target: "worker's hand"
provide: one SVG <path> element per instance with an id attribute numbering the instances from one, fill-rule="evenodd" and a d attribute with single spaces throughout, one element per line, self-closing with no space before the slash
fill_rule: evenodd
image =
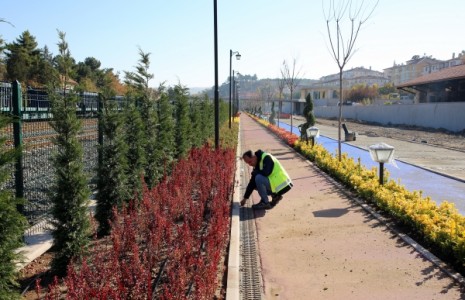
<path id="1" fill-rule="evenodd" d="M 240 203 L 241 206 L 244 206 L 247 200 L 247 198 L 246 200 L 245 198 L 241 200 Z"/>

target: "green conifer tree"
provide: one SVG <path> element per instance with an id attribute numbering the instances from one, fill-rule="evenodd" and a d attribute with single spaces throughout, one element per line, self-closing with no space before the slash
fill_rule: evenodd
<path id="1" fill-rule="evenodd" d="M 99 146 L 99 163 L 97 171 L 98 174 L 96 218 L 99 223 L 99 235 L 105 235 L 109 233 L 110 227 L 109 221 L 112 217 L 112 209 L 115 207 L 121 208 L 124 204 L 128 202 L 132 195 L 128 187 L 127 168 L 127 147 L 124 138 L 124 129 L 123 118 L 118 110 L 114 100 L 115 92 L 111 89 L 109 81 L 106 81 L 103 91 L 99 95 L 101 107 L 101 113 L 99 121 L 103 136 L 103 144 Z"/>
<path id="2" fill-rule="evenodd" d="M 51 158 L 55 173 L 51 191 L 51 198 L 53 205 L 52 211 L 53 239 L 53 245 L 56 252 L 51 267 L 60 274 L 65 274 L 68 264 L 72 258 L 78 255 L 85 249 L 89 242 L 90 226 L 88 210 L 90 191 L 87 184 L 88 180 L 83 169 L 83 149 L 78 137 L 82 127 L 81 121 L 77 118 L 76 111 L 78 96 L 71 90 L 66 89 L 67 82 L 72 60 L 65 37 L 65 33 L 58 31 L 60 40 L 58 47 L 61 54 L 57 64 L 62 73 L 61 93 L 54 87 L 49 88 L 49 96 L 53 118 L 50 124 L 57 134 L 52 140 L 58 149 Z"/>
<path id="3" fill-rule="evenodd" d="M 131 196 L 137 199 L 141 199 L 142 195 L 142 179 L 144 174 L 145 156 L 144 146 L 145 144 L 145 138 L 144 125 L 139 110 L 133 97 L 129 94 L 127 97 L 128 104 L 124 112 L 124 139 L 128 148 L 126 153 L 128 166 L 127 171 L 128 189 L 131 194 Z"/>
<path id="4" fill-rule="evenodd" d="M 127 83 L 134 88 L 135 94 L 135 98 L 137 102 L 137 107 L 140 111 L 140 115 L 143 121 L 145 137 L 144 149 L 145 153 L 145 164 L 144 169 L 145 181 L 148 186 L 152 188 L 161 176 L 162 176 L 161 167 L 158 163 L 159 159 L 159 153 L 157 153 L 158 123 L 158 117 L 156 105 L 157 96 L 152 88 L 149 87 L 149 81 L 155 76 L 149 72 L 150 62 L 150 53 L 145 53 L 139 48 L 140 59 L 135 72 L 126 72 Z"/>
<path id="5" fill-rule="evenodd" d="M 190 122 L 189 113 L 188 94 L 188 89 L 180 84 L 177 84 L 174 89 L 175 98 L 176 122 L 175 134 L 176 146 L 176 158 L 182 158 L 186 156 L 191 147 L 190 136 Z"/>
<path id="6" fill-rule="evenodd" d="M 306 101 L 303 112 L 305 119 L 306 117 L 306 122 L 300 127 L 301 133 L 306 133 L 306 130 L 311 127 L 315 125 L 315 118 L 313 112 L 313 103 L 312 98 L 310 92 L 306 97 Z"/>
<path id="7" fill-rule="evenodd" d="M 158 118 L 159 120 L 157 145 L 158 147 L 157 151 L 158 155 L 158 165 L 162 168 L 160 173 L 170 171 L 169 169 L 175 157 L 176 146 L 175 145 L 175 124 L 173 116 L 173 106 L 166 91 L 161 86 L 160 91 L 160 96 L 158 108 Z"/>
<path id="8" fill-rule="evenodd" d="M 201 126 L 202 139 L 204 143 L 210 138 L 214 136 L 214 105 L 212 101 L 207 97 L 209 96 L 205 94 L 204 99 L 202 100 L 200 105 L 202 114 L 201 123 L 200 128 Z"/>
<path id="9" fill-rule="evenodd" d="M 191 133 L 191 138 L 192 146 L 195 147 L 200 147 L 204 144 L 204 139 L 202 133 L 202 121 L 201 100 L 196 95 L 195 98 L 194 96 L 190 105 L 190 111 Z"/>
<path id="10" fill-rule="evenodd" d="M 17 80 L 23 83 L 30 84 L 36 75 L 35 72 L 40 61 L 41 51 L 37 48 L 38 44 L 34 36 L 26 29 L 14 43 L 7 44 L 6 59 L 6 66 L 8 78 L 11 80 Z"/>
<path id="11" fill-rule="evenodd" d="M 22 238 L 26 224 L 25 218 L 20 214 L 16 208 L 20 201 L 15 198 L 11 190 L 3 188 L 0 191 L 0 299 L 19 299 L 19 294 L 16 292 L 17 280 L 16 262 L 22 257 L 15 250 L 22 245 Z M 6 146 L 6 138 L 2 136 L 0 138 L 0 186 L 4 186 L 9 179 L 17 152 Z M 0 113 L 0 130 L 11 124 L 11 120 Z"/>

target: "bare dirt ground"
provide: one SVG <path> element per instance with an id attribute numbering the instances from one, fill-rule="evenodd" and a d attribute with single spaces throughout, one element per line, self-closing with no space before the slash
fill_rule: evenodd
<path id="1" fill-rule="evenodd" d="M 465 132 L 455 133 L 449 132 L 445 130 L 436 129 L 401 125 L 391 125 L 391 126 L 376 124 L 372 124 L 345 120 L 342 122 L 346 124 L 350 131 L 354 131 L 360 134 L 375 137 L 384 137 L 419 143 L 423 143 L 454 150 L 465 152 Z M 318 118 L 316 121 L 317 124 L 336 127 L 338 126 L 338 120 L 332 119 L 324 119 Z"/>
<path id="2" fill-rule="evenodd" d="M 53 282 L 54 275 L 50 272 L 50 265 L 54 255 L 53 252 L 49 251 L 40 256 L 23 268 L 20 272 L 19 281 L 20 287 L 20 291 L 22 294 L 23 299 L 39 299 L 36 290 L 36 280 L 39 279 L 42 286 L 42 289 L 49 284 Z"/>

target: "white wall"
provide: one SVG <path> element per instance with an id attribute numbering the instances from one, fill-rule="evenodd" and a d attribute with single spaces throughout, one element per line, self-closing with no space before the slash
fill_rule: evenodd
<path id="1" fill-rule="evenodd" d="M 465 102 L 455 102 L 451 103 L 432 103 L 410 104 L 386 105 L 354 106 L 342 106 L 342 115 L 343 119 L 350 119 L 383 124 L 410 125 L 439 129 L 440 128 L 446 129 L 450 131 L 457 132 L 465 130 Z M 314 106 L 314 114 L 316 118 L 320 117 L 325 118 L 337 118 L 339 113 L 339 106 Z"/>

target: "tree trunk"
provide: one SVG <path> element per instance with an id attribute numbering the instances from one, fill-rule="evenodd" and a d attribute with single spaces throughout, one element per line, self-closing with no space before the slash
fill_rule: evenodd
<path id="1" fill-rule="evenodd" d="M 339 77 L 339 84 L 340 82 L 339 91 L 339 104 L 338 102 L 339 108 L 338 128 L 338 158 L 340 162 L 342 158 L 342 152 L 341 145 L 342 141 L 341 136 L 342 114 L 343 97 L 342 92 L 342 84 L 343 86 L 342 77 L 342 68 L 340 68 Z"/>

